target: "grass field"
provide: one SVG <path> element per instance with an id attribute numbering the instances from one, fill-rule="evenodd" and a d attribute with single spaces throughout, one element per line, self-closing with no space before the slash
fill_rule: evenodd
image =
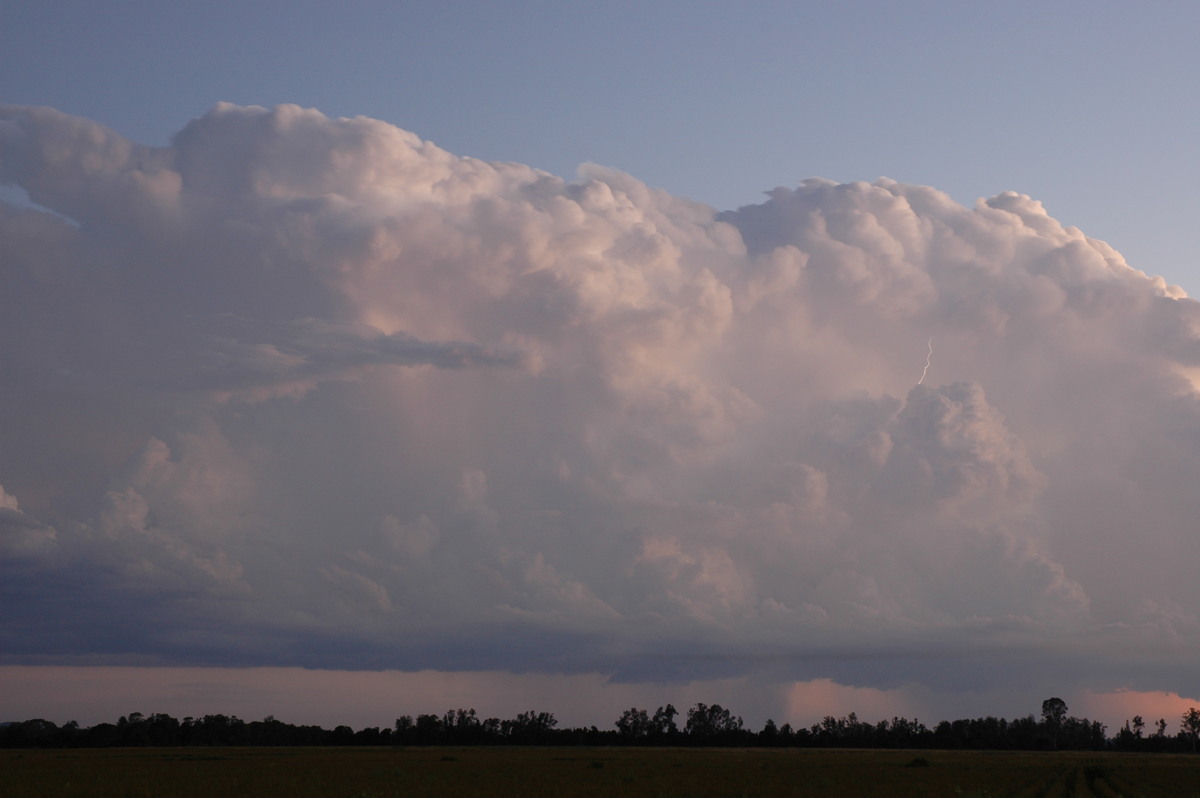
<path id="1" fill-rule="evenodd" d="M 0 750 L 0 793 L 8 798 L 55 796 L 186 798 L 217 796 L 361 797 L 464 796 L 708 796 L 1006 796 L 1060 798 L 1083 796 L 1200 796 L 1200 756 L 1099 753 L 1039 753 L 778 749 L 478 748 L 281 748 L 30 750 Z"/>

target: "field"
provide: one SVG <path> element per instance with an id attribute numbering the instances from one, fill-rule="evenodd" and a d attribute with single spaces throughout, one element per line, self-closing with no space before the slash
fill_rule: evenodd
<path id="1" fill-rule="evenodd" d="M 1084 796 L 1200 796 L 1200 756 L 1101 753 L 1041 753 L 780 749 L 477 748 L 228 748 L 53 750 L 0 750 L 0 793 L 9 798 L 56 796 L 186 798 L 216 796 L 362 797 L 461 796 L 681 796 L 1010 796 L 1054 798 Z"/>

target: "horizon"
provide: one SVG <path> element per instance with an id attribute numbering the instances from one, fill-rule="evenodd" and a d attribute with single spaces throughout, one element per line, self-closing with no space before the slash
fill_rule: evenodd
<path id="1" fill-rule="evenodd" d="M 734 702 L 746 687 L 727 682 L 680 686 L 655 685 L 623 690 L 596 674 L 556 679 L 557 690 L 538 689 L 569 707 L 566 716 L 544 702 L 535 705 L 505 696 L 521 679 L 513 674 L 371 672 L 331 674 L 288 668 L 213 669 L 197 668 L 89 667 L 73 678 L 60 672 L 73 670 L 69 665 L 30 668 L 32 678 L 43 683 L 37 693 L 68 688 L 55 698 L 59 717 L 27 716 L 0 719 L 3 724 L 39 718 L 63 725 L 74 720 L 84 727 L 113 722 L 135 711 L 147 717 L 158 712 L 180 719 L 222 714 L 250 722 L 271 717 L 292 725 L 349 726 L 356 731 L 367 728 L 391 728 L 399 716 L 440 715 L 454 709 L 476 709 L 479 717 L 511 718 L 524 711 L 547 711 L 556 717 L 560 728 L 609 728 L 630 707 L 652 711 L 673 704 L 682 716 L 697 703 L 721 706 L 745 720 L 746 729 L 758 732 L 770 719 L 779 727 L 810 728 L 828 716 L 845 717 L 853 713 L 863 722 L 875 723 L 899 717 L 921 722 L 931 730 L 940 722 L 991 717 L 1009 720 L 1039 715 L 1041 701 L 1022 712 L 995 711 L 1003 698 L 975 696 L 965 703 L 989 710 L 936 716 L 911 714 L 923 708 L 909 697 L 847 687 L 823 680 L 793 687 L 782 714 L 745 714 Z M 1160 717 L 1174 731 L 1182 715 L 1196 703 L 1171 694 L 1120 691 L 1110 694 L 1083 693 L 1066 700 L 1069 716 L 1101 722 L 1110 738 L 1135 716 L 1144 717 L 1148 729 Z M 380 695 L 396 690 L 419 696 L 396 698 L 394 711 L 379 710 Z M 244 713 L 220 711 L 220 694 L 237 694 Z M 143 700 L 147 694 L 155 696 L 150 702 L 176 708 L 127 709 L 118 713 L 112 709 Z M 64 706 L 74 701 L 92 715 L 73 714 Z M 458 701 L 439 709 L 437 702 L 449 691 Z M 855 701 L 878 710 L 878 717 L 854 709 Z M 20 681 L 20 675 L 12 676 L 13 666 L 0 666 L 0 676 Z M 602 707 L 615 717 L 606 722 L 598 718 Z M 656 691 L 685 701 L 652 698 Z M 102 705 L 96 705 L 93 695 L 106 695 Z M 202 710 L 204 704 L 216 704 L 218 709 Z M 714 693 L 730 702 L 713 700 Z M 405 708 L 408 700 L 418 708 Z M 291 701 L 293 708 L 279 706 Z"/>

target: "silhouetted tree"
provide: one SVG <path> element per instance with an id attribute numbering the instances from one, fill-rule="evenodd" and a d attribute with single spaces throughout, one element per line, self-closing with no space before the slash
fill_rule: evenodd
<path id="1" fill-rule="evenodd" d="M 636 742 L 651 735 L 654 730 L 653 722 L 645 709 L 631 708 L 623 713 L 614 724 L 624 742 Z"/>
<path id="2" fill-rule="evenodd" d="M 466 745 L 473 744 L 481 741 L 483 736 L 482 723 L 477 716 L 475 709 L 460 709 L 448 710 L 443 717 L 442 724 L 446 741 L 451 744 Z"/>
<path id="3" fill-rule="evenodd" d="M 12 724 L 5 729 L 5 745 L 9 747 L 30 748 L 57 747 L 57 743 L 59 728 L 54 722 L 38 718 Z"/>
<path id="4" fill-rule="evenodd" d="M 402 745 L 411 744 L 412 742 L 414 723 L 413 718 L 409 715 L 404 715 L 396 718 L 393 728 L 393 735 L 392 737 L 394 744 Z"/>
<path id="5" fill-rule="evenodd" d="M 1193 753 L 1196 749 L 1197 738 L 1200 737 L 1200 712 L 1195 707 L 1191 707 L 1182 715 L 1181 724 L 1181 731 L 1191 742 L 1191 746 Z"/>
<path id="6" fill-rule="evenodd" d="M 1114 747 L 1120 750 L 1132 751 L 1136 749 L 1137 745 L 1137 737 L 1130 727 L 1130 721 L 1126 720 L 1122 727 L 1118 731 L 1112 741 Z"/>
<path id="7" fill-rule="evenodd" d="M 923 743 L 923 738 L 929 734 L 928 729 L 916 719 L 911 720 L 901 717 L 894 717 L 886 731 L 886 736 L 879 744 L 890 747 L 903 748 L 917 747 Z"/>
<path id="8" fill-rule="evenodd" d="M 82 730 L 74 720 L 60 728 L 50 721 L 35 719 L 17 723 L 0 723 L 0 747 L 98 747 L 144 745 L 314 745 L 551 744 L 566 745 L 659 744 L 669 741 L 703 745 L 826 746 L 973 749 L 1029 749 L 1053 746 L 1066 750 L 1100 750 L 1107 746 L 1123 750 L 1177 751 L 1200 748 L 1200 709 L 1192 707 L 1182 717 L 1178 735 L 1166 737 L 1166 720 L 1158 720 L 1155 733 L 1143 740 L 1144 720 L 1140 715 L 1125 723 L 1110 741 L 1102 723 L 1070 716 L 1062 699 L 1047 699 L 1040 723 L 1033 714 L 1010 721 L 994 717 L 941 721 L 932 732 L 917 720 L 895 717 L 872 724 L 860 721 L 854 712 L 842 718 L 827 716 L 810 728 L 779 727 L 770 719 L 757 734 L 744 728 L 743 720 L 719 705 L 697 704 L 688 711 L 685 733 L 681 734 L 674 721 L 678 713 L 670 703 L 650 714 L 642 708 L 629 708 L 614 724 L 616 730 L 602 731 L 595 727 L 558 730 L 553 714 L 527 711 L 510 720 L 491 718 L 481 721 L 474 709 L 452 709 L 442 715 L 399 716 L 392 728 L 366 727 L 356 732 L 344 724 L 330 731 L 317 726 L 293 726 L 270 717 L 248 724 L 234 716 L 210 715 L 178 721 L 168 715 L 135 713 Z"/>
<path id="9" fill-rule="evenodd" d="M 730 711 L 716 704 L 709 706 L 699 702 L 687 712 L 686 732 L 693 742 L 706 743 L 715 742 L 722 738 L 727 739 L 738 736 L 743 727 L 743 718 L 733 716 Z"/>
<path id="10" fill-rule="evenodd" d="M 417 716 L 414 727 L 413 736 L 417 745 L 431 745 L 440 744 L 443 740 L 443 734 L 444 726 L 441 718 L 432 714 L 422 714 Z"/>
<path id="11" fill-rule="evenodd" d="M 1057 749 L 1058 734 L 1069 707 L 1061 698 L 1053 697 L 1042 702 L 1042 717 L 1044 725 L 1051 735 L 1052 746 Z"/>
<path id="12" fill-rule="evenodd" d="M 548 742 L 552 731 L 556 727 L 558 722 L 552 713 L 531 711 L 518 714 L 517 719 L 501 721 L 501 734 L 515 743 L 535 744 Z"/>
<path id="13" fill-rule="evenodd" d="M 659 707 L 654 714 L 652 720 L 652 724 L 655 736 L 668 738 L 677 734 L 678 730 L 675 718 L 679 713 L 672 704 L 668 703 L 665 707 Z"/>

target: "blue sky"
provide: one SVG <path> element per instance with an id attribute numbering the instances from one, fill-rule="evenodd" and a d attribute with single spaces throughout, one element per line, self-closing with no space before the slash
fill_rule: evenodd
<path id="1" fill-rule="evenodd" d="M 933 718 L 1034 713 L 1048 694 L 1115 725 L 1128 714 L 1169 715 L 1200 697 L 1195 473 L 1200 469 L 1200 305 L 1183 292 L 1200 281 L 1193 239 L 1198 6 L 1191 3 L 343 3 L 37 3 L 0 1 L 0 201 L 0 266 L 0 677 L 13 697 L 0 714 L 95 722 L 130 712 L 273 714 L 290 721 L 376 725 L 478 699 L 482 715 L 550 708 L 567 722 L 603 724 L 605 708 L 720 701 L 748 718 L 808 725 L 826 713 Z M 419 703 L 380 707 L 380 684 Z"/>
<path id="2" fill-rule="evenodd" d="M 1193 134 L 1200 122 L 1193 90 L 1200 63 L 1194 44 L 1200 9 L 1190 2 L 912 3 L 673 2 L 543 3 L 252 2 L 191 4 L 142 2 L 9 2 L 0 31 L 1 94 L 7 103 L 48 105 L 101 122 L 142 143 L 158 144 L 218 101 L 266 105 L 291 102 L 335 116 L 366 115 L 396 124 L 459 154 L 524 163 L 570 178 L 583 161 L 615 167 L 671 192 L 729 210 L 759 200 L 764 191 L 817 175 L 844 182 L 885 177 L 939 188 L 965 204 L 1011 189 L 1040 199 L 1055 217 L 1113 245 L 1136 267 L 1187 287 L 1200 281 L 1200 266 L 1191 241 L 1195 183 L 1200 174 Z"/>

